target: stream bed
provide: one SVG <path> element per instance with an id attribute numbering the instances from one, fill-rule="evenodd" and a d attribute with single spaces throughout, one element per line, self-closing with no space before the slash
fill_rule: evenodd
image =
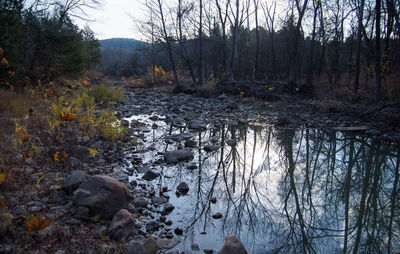
<path id="1" fill-rule="evenodd" d="M 126 118 L 130 124 L 135 145 L 124 154 L 129 164 L 125 169 L 130 175 L 130 181 L 147 192 L 147 196 L 153 200 L 148 211 L 142 211 L 143 230 L 160 237 L 171 237 L 178 234 L 182 241 L 175 249 L 189 253 L 201 253 L 205 250 L 217 252 L 224 245 L 226 235 L 234 234 L 241 240 L 249 253 L 341 253 L 345 250 L 362 253 L 399 252 L 400 248 L 399 174 L 400 144 L 364 136 L 348 135 L 335 131 L 325 131 L 307 128 L 277 128 L 264 122 L 252 121 L 250 125 L 245 121 L 220 118 L 205 119 L 194 113 L 187 114 L 182 118 L 149 113 Z M 180 162 L 166 163 L 165 151 L 185 150 L 192 155 Z M 169 222 L 149 231 L 145 218 Z M 187 183 L 189 190 L 186 195 L 177 191 L 177 186 L 183 182 Z M 166 213 L 163 200 L 154 201 L 154 197 L 162 197 L 174 206 Z M 145 180 L 141 178 L 151 170 L 155 177 Z"/>

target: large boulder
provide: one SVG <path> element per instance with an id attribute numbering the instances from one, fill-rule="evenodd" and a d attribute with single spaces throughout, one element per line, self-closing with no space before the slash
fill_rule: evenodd
<path id="1" fill-rule="evenodd" d="M 189 161 L 193 160 L 194 156 L 193 152 L 189 149 L 180 149 L 182 150 L 166 151 L 164 154 L 164 158 L 167 164 L 171 164 L 176 163 L 183 161 Z"/>
<path id="2" fill-rule="evenodd" d="M 114 239 L 119 240 L 123 240 L 129 237 L 129 235 L 134 233 L 135 229 L 135 225 L 134 220 L 131 214 L 128 210 L 124 209 L 122 209 L 116 213 L 113 217 L 111 224 L 108 230 L 108 232 L 111 236 Z"/>
<path id="3" fill-rule="evenodd" d="M 247 252 L 243 244 L 242 243 L 236 236 L 232 235 L 229 235 L 226 237 L 226 241 L 223 247 L 218 254 L 247 254 Z"/>
<path id="4" fill-rule="evenodd" d="M 126 186 L 121 182 L 109 176 L 97 175 L 91 177 L 80 185 L 78 189 L 73 194 L 73 200 L 76 206 L 84 206 L 89 208 L 90 216 L 99 216 L 106 219 L 112 217 L 119 209 L 127 208 L 129 203 L 133 198 L 132 194 Z"/>

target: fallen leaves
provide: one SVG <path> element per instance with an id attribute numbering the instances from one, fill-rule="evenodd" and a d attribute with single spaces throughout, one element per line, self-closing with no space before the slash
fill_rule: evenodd
<path id="1" fill-rule="evenodd" d="M 62 111 L 60 113 L 60 118 L 65 121 L 73 121 L 75 117 L 75 115 L 71 113 Z"/>
<path id="2" fill-rule="evenodd" d="M 39 214 L 34 216 L 29 220 L 27 220 L 25 221 L 26 227 L 28 232 L 38 231 L 44 229 L 50 225 L 52 221 L 52 219 L 51 218 L 47 218 L 42 215 Z"/>

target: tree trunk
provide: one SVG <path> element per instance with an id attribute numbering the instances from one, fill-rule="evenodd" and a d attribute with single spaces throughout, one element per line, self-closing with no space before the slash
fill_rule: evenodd
<path id="1" fill-rule="evenodd" d="M 202 64 L 202 27 L 202 17 L 203 5 L 203 1 L 201 0 L 199 1 L 200 5 L 200 12 L 199 29 L 199 54 L 198 71 L 198 83 L 201 87 L 203 83 Z"/>
<path id="2" fill-rule="evenodd" d="M 254 75 L 256 79 L 258 72 L 259 52 L 259 37 L 258 20 L 258 1 L 256 0 L 254 0 L 255 9 L 255 13 L 256 37 L 256 45 L 255 62 L 255 66 Z"/>
<path id="3" fill-rule="evenodd" d="M 318 10 L 320 6 L 320 0 L 318 0 L 316 6 L 315 5 L 315 0 L 313 1 L 314 9 L 313 25 L 312 34 L 311 45 L 309 54 L 309 58 L 308 63 L 309 63 L 307 73 L 306 80 L 306 84 L 308 85 L 312 85 L 312 71 L 314 63 L 314 49 L 315 45 L 316 29 L 316 20 L 318 12 Z"/>
<path id="4" fill-rule="evenodd" d="M 296 69 L 298 64 L 298 44 L 300 37 L 300 31 L 302 23 L 302 20 L 304 16 L 307 6 L 308 0 L 304 0 L 304 4 L 300 5 L 300 0 L 296 0 L 296 5 L 299 17 L 296 26 L 294 42 L 293 41 L 292 57 L 290 63 L 290 73 L 289 77 L 290 81 L 295 82 L 296 82 L 297 77 L 296 73 Z"/>
<path id="5" fill-rule="evenodd" d="M 165 21 L 163 13 L 162 5 L 161 0 L 157 0 L 161 19 L 164 36 L 165 40 L 166 40 L 168 53 L 170 62 L 172 66 L 173 73 L 176 84 L 179 85 L 179 80 L 176 69 L 175 63 L 173 57 L 172 51 L 172 47 L 168 35 L 166 28 Z"/>
<path id="6" fill-rule="evenodd" d="M 354 90 L 354 93 L 357 94 L 358 92 L 359 87 L 360 69 L 361 49 L 362 29 L 362 25 L 364 6 L 365 0 L 361 0 L 361 3 L 359 8 L 358 21 L 357 41 L 356 57 L 355 70 Z"/>
<path id="7" fill-rule="evenodd" d="M 375 57 L 375 73 L 376 93 L 375 102 L 378 103 L 380 102 L 382 98 L 381 91 L 381 69 L 380 65 L 381 61 L 380 37 L 380 32 L 381 26 L 380 28 L 381 16 L 381 0 L 376 0 L 376 5 L 375 9 L 376 13 L 376 29 L 375 34 L 376 32 Z"/>

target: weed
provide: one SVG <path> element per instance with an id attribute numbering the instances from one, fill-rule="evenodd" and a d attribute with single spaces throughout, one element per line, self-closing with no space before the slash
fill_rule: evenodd
<path id="1" fill-rule="evenodd" d="M 98 86 L 91 88 L 87 90 L 87 94 L 92 97 L 94 97 L 96 102 L 110 103 L 113 102 L 120 102 L 125 101 L 125 96 L 122 89 L 120 88 L 113 88 L 102 85 L 98 85 Z"/>

